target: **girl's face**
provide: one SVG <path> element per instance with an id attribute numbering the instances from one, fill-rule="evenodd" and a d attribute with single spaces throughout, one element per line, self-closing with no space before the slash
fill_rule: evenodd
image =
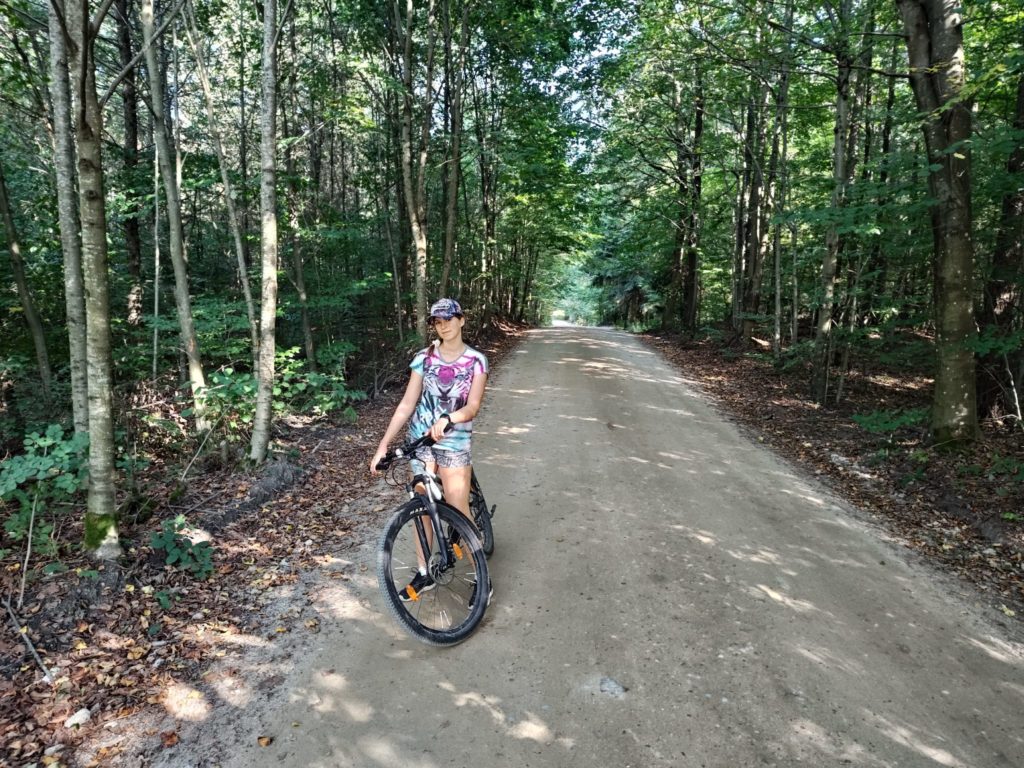
<path id="1" fill-rule="evenodd" d="M 461 337 L 462 329 L 465 322 L 464 317 L 454 316 L 450 319 L 432 318 L 432 327 L 442 341 L 449 341 Z"/>

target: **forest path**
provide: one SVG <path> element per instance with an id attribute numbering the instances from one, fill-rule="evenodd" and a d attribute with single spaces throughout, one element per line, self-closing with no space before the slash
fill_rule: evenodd
<path id="1" fill-rule="evenodd" d="M 222 694 L 228 704 L 162 758 L 161 765 L 342 767 L 547 766 L 597 768 L 635 766 L 834 766 L 979 768 L 1024 765 L 1024 651 L 983 622 L 966 596 L 889 542 L 815 483 L 802 478 L 719 416 L 660 356 L 626 334 L 600 329 L 553 328 L 532 332 L 493 376 L 474 442 L 476 464 L 489 500 L 497 505 L 494 598 L 477 635 L 451 650 L 431 649 L 405 636 L 390 620 L 376 591 L 373 535 L 339 559 L 350 573 L 315 592 L 323 627 L 306 653 L 280 658 L 272 696 Z M 261 748 L 256 737 L 267 734 L 274 742 Z"/>

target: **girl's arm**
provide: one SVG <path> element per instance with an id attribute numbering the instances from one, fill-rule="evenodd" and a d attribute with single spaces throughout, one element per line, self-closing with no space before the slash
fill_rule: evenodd
<path id="1" fill-rule="evenodd" d="M 402 399 L 396 408 L 387 428 L 370 463 L 370 472 L 377 475 L 376 465 L 387 452 L 388 447 L 414 412 L 422 391 L 423 376 L 415 371 L 411 371 L 410 378 L 405 392 Z"/>

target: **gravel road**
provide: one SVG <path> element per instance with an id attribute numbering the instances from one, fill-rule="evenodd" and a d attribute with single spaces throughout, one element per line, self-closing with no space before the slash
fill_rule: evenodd
<path id="1" fill-rule="evenodd" d="M 184 733 L 181 745 L 162 754 L 162 765 L 465 768 L 556 766 L 560 768 L 815 766 L 995 768 L 1024 765 L 1024 646 L 985 621 L 969 589 L 928 569 L 817 484 L 770 454 L 714 411 L 703 396 L 654 352 L 626 334 L 600 329 L 554 328 L 534 331 L 492 377 L 474 442 L 476 465 L 489 500 L 499 505 L 495 521 L 497 549 L 491 563 L 495 592 L 485 622 L 471 639 L 454 649 L 435 650 L 407 637 L 390 621 L 375 588 L 373 538 L 336 560 L 345 576 L 314 591 L 322 629 L 303 650 L 277 656 L 270 684 L 210 683 L 221 701 Z"/>

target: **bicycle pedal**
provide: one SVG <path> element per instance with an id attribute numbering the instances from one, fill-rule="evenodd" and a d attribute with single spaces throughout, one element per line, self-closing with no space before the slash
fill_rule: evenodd
<path id="1" fill-rule="evenodd" d="M 456 558 L 461 560 L 463 557 L 463 551 L 458 543 L 452 543 L 452 547 Z"/>

